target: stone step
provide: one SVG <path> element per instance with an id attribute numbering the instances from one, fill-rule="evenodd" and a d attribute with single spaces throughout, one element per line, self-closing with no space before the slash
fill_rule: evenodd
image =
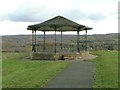
<path id="1" fill-rule="evenodd" d="M 64 57 L 65 60 L 69 60 L 80 59 L 81 58 L 81 54 L 65 54 Z"/>

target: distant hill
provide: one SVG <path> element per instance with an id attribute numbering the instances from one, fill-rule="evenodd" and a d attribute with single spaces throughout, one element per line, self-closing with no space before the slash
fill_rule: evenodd
<path id="1" fill-rule="evenodd" d="M 30 52 L 31 50 L 31 46 L 32 36 L 30 35 L 8 35 L 4 36 L 0 36 L 2 37 L 2 51 L 7 52 L 7 51 L 22 52 Z M 100 34 L 88 35 L 88 49 L 91 50 L 117 50 L 118 48 L 118 33 L 114 33 L 110 34 Z M 76 35 L 63 35 L 63 46 L 67 46 L 69 47 L 70 45 L 74 45 L 75 48 L 77 40 Z M 46 35 L 46 45 L 49 49 L 50 48 L 54 46 L 54 39 L 55 39 L 54 35 Z M 44 36 L 42 35 L 37 35 L 37 45 L 38 47 L 43 46 L 43 42 Z M 80 35 L 80 48 L 83 50 L 85 47 L 85 35 Z M 59 35 L 57 35 L 57 45 L 60 46 L 61 36 Z"/>

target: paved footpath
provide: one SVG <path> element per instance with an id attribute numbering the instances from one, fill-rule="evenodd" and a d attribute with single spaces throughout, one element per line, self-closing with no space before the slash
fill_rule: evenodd
<path id="1" fill-rule="evenodd" d="M 44 88 L 92 88 L 92 85 L 94 73 L 94 66 L 92 62 L 84 61 L 78 61 L 80 60 L 72 62 L 70 66 L 69 66 L 65 69 L 58 75 L 52 80 L 49 82 L 48 83 Z"/>

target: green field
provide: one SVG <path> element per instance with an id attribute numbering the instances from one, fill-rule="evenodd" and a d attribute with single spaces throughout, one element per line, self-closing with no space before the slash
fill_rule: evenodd
<path id="1" fill-rule="evenodd" d="M 5 88 L 29 88 L 34 88 L 43 87 L 47 82 L 53 78 L 61 71 L 70 64 L 68 62 L 52 61 L 29 61 L 22 59 L 27 56 L 28 56 L 28 54 L 22 53 L 3 53 L 3 61 L 2 63 L 3 67 L 3 71 L 2 76 L 3 74 L 2 81 L 3 79 L 2 87 Z M 95 88 L 117 88 L 118 86 L 118 55 L 117 51 L 94 51 L 96 52 L 92 52 L 92 53 L 97 55 L 98 57 L 92 60 L 89 60 L 94 63 L 95 63 L 95 72 L 93 86 Z"/>
<path id="2" fill-rule="evenodd" d="M 97 88 L 118 88 L 118 52 L 116 51 L 96 51 L 92 54 L 96 54 L 98 57 L 96 59 L 92 60 L 95 64 L 95 74 L 94 79 L 95 77 L 94 82 L 94 86 L 92 87 Z"/>
<path id="3" fill-rule="evenodd" d="M 3 53 L 3 60 L 2 65 L 3 67 L 3 71 L 2 76 L 3 74 L 2 81 L 3 79 L 2 86 L 4 88 L 29 88 L 27 87 L 32 88 L 37 88 L 42 87 L 50 80 L 56 76 L 56 74 L 57 74 L 67 66 L 68 66 L 68 63 L 64 62 L 60 62 L 56 61 L 55 62 L 51 61 L 47 62 L 49 61 L 27 61 L 23 60 L 23 56 L 24 57 L 27 55 L 24 53 Z"/>

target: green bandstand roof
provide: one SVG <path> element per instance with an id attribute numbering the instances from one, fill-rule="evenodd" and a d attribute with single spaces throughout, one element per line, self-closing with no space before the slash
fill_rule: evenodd
<path id="1" fill-rule="evenodd" d="M 30 25 L 26 28 L 29 30 L 33 30 L 42 31 L 55 31 L 55 27 L 56 29 L 56 31 L 78 31 L 79 30 L 80 31 L 93 29 L 84 25 L 79 24 L 73 21 L 61 16 L 57 16 L 53 18 L 38 24 Z"/>

